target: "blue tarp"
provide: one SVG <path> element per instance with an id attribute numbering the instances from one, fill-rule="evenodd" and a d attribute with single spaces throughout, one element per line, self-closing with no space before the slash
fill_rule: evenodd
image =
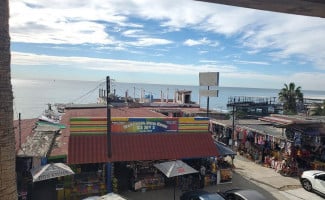
<path id="1" fill-rule="evenodd" d="M 216 141 L 214 142 L 217 148 L 218 152 L 220 156 L 236 155 L 237 155 L 236 152 L 235 152 L 224 144 L 224 143 L 217 141 Z"/>

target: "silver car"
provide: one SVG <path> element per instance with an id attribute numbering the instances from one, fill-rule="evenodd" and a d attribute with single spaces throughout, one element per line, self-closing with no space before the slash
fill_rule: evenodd
<path id="1" fill-rule="evenodd" d="M 228 200 L 266 200 L 268 199 L 259 192 L 255 190 L 249 189 L 232 189 L 225 192 L 224 193 L 225 198 Z"/>

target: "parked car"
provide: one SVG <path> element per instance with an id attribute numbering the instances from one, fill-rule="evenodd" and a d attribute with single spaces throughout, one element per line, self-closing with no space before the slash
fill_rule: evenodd
<path id="1" fill-rule="evenodd" d="M 223 193 L 210 193 L 206 191 L 202 190 L 193 190 L 195 191 L 191 191 L 185 192 L 181 195 L 180 200 L 225 200 L 225 199 L 222 194 Z"/>
<path id="2" fill-rule="evenodd" d="M 300 177 L 300 181 L 304 189 L 310 192 L 314 191 L 319 193 L 323 195 L 325 195 L 325 171 L 315 170 L 307 170 L 309 171 L 304 171 Z"/>
<path id="3" fill-rule="evenodd" d="M 232 189 L 225 192 L 224 193 L 225 199 L 230 200 L 266 200 L 267 198 L 265 197 L 259 192 L 255 190 L 249 189 Z"/>

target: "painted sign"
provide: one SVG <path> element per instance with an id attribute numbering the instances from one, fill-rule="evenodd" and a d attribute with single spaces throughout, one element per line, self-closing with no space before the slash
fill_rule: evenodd
<path id="1" fill-rule="evenodd" d="M 166 132 L 164 133 L 173 132 L 208 132 L 209 119 L 205 117 L 190 117 L 172 118 L 168 117 L 158 118 L 111 118 L 111 133 L 159 133 Z M 80 117 L 76 118 L 70 118 L 70 135 L 87 135 L 106 134 L 107 132 L 106 118 L 99 118 Z"/>
<path id="2" fill-rule="evenodd" d="M 177 118 L 130 118 L 129 117 L 127 121 L 121 121 L 115 120 L 113 117 L 112 121 L 111 130 L 112 128 L 112 133 L 145 133 L 172 132 L 177 132 L 178 126 L 178 122 Z"/>

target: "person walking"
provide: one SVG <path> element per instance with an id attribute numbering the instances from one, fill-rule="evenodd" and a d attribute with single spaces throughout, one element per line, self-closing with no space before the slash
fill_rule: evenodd
<path id="1" fill-rule="evenodd" d="M 200 170 L 200 188 L 204 188 L 204 184 L 206 172 L 206 169 L 204 165 L 201 165 Z"/>

